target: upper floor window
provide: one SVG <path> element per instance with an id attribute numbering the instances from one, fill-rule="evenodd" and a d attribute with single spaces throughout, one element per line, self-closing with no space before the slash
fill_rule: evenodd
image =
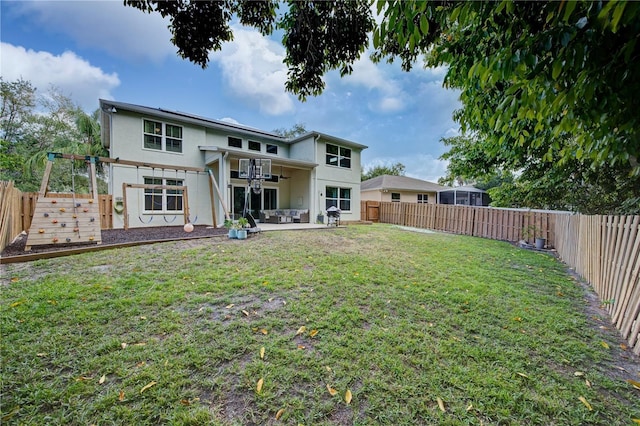
<path id="1" fill-rule="evenodd" d="M 270 154 L 278 154 L 278 147 L 277 145 L 267 144 L 266 147 L 266 152 Z"/>
<path id="2" fill-rule="evenodd" d="M 422 203 L 427 204 L 428 202 L 428 194 L 417 194 L 417 203 Z"/>
<path id="3" fill-rule="evenodd" d="M 242 148 L 242 139 L 233 137 L 228 137 L 228 145 L 229 147 Z"/>
<path id="4" fill-rule="evenodd" d="M 400 202 L 401 198 L 401 194 L 399 193 L 391 193 L 391 201 L 394 202 Z"/>
<path id="5" fill-rule="evenodd" d="M 335 145 L 327 144 L 326 147 L 326 164 L 340 167 L 345 168 L 351 168 L 351 149 L 340 147 Z"/>
<path id="6" fill-rule="evenodd" d="M 163 151 L 182 153 L 183 135 L 183 129 L 181 126 L 173 125 L 151 120 L 144 120 L 144 127 L 143 131 L 144 137 L 144 148 Z"/>
<path id="7" fill-rule="evenodd" d="M 251 150 L 257 151 L 261 151 L 261 146 L 260 142 L 250 141 L 248 141 L 248 149 Z"/>

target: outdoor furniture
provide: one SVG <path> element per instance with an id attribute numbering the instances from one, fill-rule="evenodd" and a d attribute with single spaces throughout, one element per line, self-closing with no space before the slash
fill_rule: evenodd
<path id="1" fill-rule="evenodd" d="M 280 224 L 283 223 L 309 223 L 309 213 L 308 209 L 278 209 L 274 210 L 260 210 L 260 223 L 266 223 Z"/>

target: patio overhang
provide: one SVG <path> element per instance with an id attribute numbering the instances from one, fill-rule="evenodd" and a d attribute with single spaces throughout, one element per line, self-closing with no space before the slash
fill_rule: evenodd
<path id="1" fill-rule="evenodd" d="M 318 163 L 301 160 L 290 159 L 268 154 L 255 152 L 248 152 L 244 150 L 214 146 L 199 146 L 200 151 L 207 153 L 228 154 L 233 158 L 263 159 L 271 159 L 272 166 L 275 165 L 307 170 L 311 170 L 318 166 Z"/>

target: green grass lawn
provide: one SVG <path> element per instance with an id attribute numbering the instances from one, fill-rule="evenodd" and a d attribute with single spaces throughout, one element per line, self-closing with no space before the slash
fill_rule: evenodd
<path id="1" fill-rule="evenodd" d="M 385 224 L 328 230 L 261 233 L 245 241 L 213 239 L 126 248 L 23 264 L 4 265 L 0 300 L 2 365 L 1 424 L 256 425 L 272 424 L 309 425 L 497 425 L 630 425 L 640 417 L 640 392 L 626 380 L 640 380 L 636 373 L 615 364 L 623 349 L 614 330 L 585 311 L 585 290 L 554 257 L 490 240 L 460 236 L 409 232 Z"/>

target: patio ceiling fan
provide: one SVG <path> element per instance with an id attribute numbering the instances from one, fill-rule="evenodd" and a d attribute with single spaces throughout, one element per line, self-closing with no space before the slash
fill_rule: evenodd
<path id="1" fill-rule="evenodd" d="M 282 166 L 280 166 L 280 172 L 279 179 L 288 179 L 291 177 L 284 176 L 282 173 Z"/>

